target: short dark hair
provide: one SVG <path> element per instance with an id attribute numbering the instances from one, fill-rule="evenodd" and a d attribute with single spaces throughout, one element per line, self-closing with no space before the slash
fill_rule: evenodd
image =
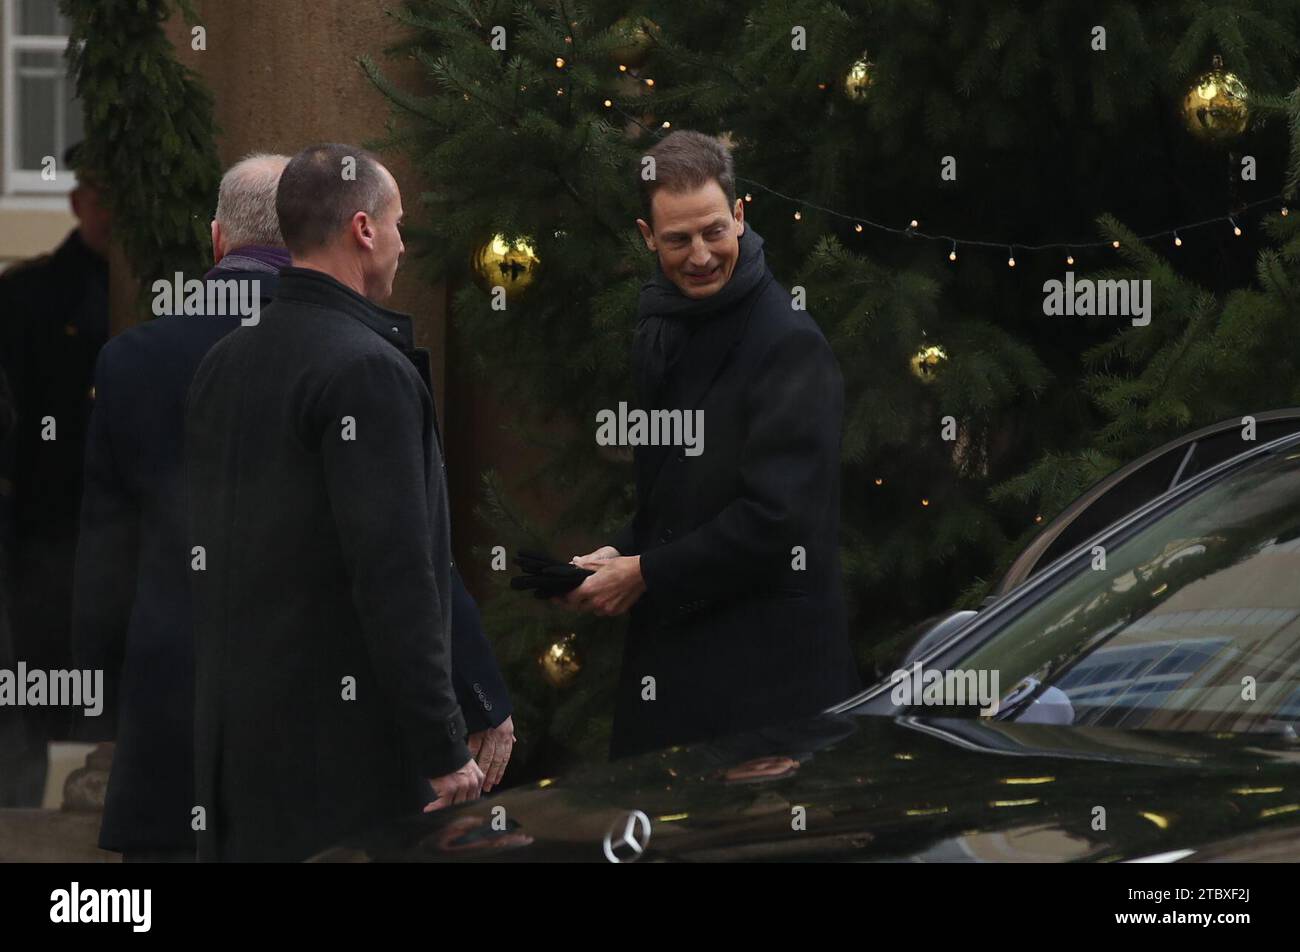
<path id="1" fill-rule="evenodd" d="M 681 130 L 670 133 L 644 154 L 654 157 L 654 179 L 641 179 L 644 219 L 653 226 L 652 203 L 655 193 L 664 188 L 676 193 L 698 189 L 712 180 L 717 182 L 727 199 L 729 208 L 734 207 L 736 196 L 734 166 L 730 150 L 717 138 L 693 131 Z"/>
<path id="2" fill-rule="evenodd" d="M 286 247 L 293 253 L 303 253 L 324 247 L 338 235 L 360 210 L 374 217 L 389 206 L 391 188 L 381 171 L 381 165 L 376 156 L 361 148 L 344 144 L 331 143 L 315 145 L 302 150 L 291 159 L 280 176 L 275 203 L 281 233 Z M 345 167 L 354 173 L 347 178 L 343 174 Z"/>

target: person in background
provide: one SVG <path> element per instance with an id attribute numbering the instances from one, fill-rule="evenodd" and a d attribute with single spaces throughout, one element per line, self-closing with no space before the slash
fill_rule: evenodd
<path id="1" fill-rule="evenodd" d="M 79 148 L 75 145 L 64 155 L 65 166 L 77 172 L 77 183 L 69 195 L 77 226 L 54 252 L 12 266 L 0 274 L 0 367 L 12 398 L 16 422 L 0 446 L 0 538 L 3 544 L 14 657 L 32 669 L 61 670 L 71 667 L 71 596 L 86 435 L 91 406 L 93 369 L 109 330 L 107 253 L 113 229 L 104 184 L 91 170 L 78 165 Z M 41 804 L 47 770 L 49 742 L 69 739 L 73 724 L 71 707 L 46 706 L 26 708 L 23 746 L 14 769 L 0 780 L 0 804 L 34 807 Z"/>

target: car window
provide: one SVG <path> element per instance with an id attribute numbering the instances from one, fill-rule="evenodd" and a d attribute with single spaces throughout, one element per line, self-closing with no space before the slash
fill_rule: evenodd
<path id="1" fill-rule="evenodd" d="M 1300 452 L 1291 447 L 1223 478 L 1114 547 L 1081 563 L 1070 579 L 1007 624 L 954 666 L 962 670 L 997 672 L 1003 697 L 1020 703 L 1012 719 L 1133 728 L 1223 731 L 1282 728 L 1300 715 Z"/>

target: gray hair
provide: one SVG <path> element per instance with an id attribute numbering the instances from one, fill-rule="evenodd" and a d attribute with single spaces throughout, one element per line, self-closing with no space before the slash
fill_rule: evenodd
<path id="1" fill-rule="evenodd" d="M 276 195 L 280 176 L 289 161 L 289 156 L 266 153 L 253 153 L 240 160 L 227 171 L 221 180 L 215 219 L 221 227 L 227 248 L 231 250 L 250 245 L 285 247 L 276 212 Z"/>

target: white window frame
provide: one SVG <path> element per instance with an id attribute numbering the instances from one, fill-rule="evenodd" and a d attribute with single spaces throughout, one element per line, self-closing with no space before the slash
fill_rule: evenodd
<path id="1" fill-rule="evenodd" d="M 2 21 L 0 28 L 0 68 L 3 72 L 3 160 L 0 164 L 0 195 L 6 199 L 19 196 L 66 196 L 76 184 L 76 175 L 62 168 L 62 156 L 55 156 L 57 173 L 54 181 L 42 179 L 41 172 L 17 168 L 16 132 L 17 108 L 17 54 L 21 52 L 48 52 L 63 53 L 69 45 L 69 36 L 17 35 L 17 0 L 0 0 L 3 4 Z M 62 118 L 60 114 L 58 127 L 62 128 Z M 55 107 L 60 110 L 64 107 L 59 102 Z"/>

